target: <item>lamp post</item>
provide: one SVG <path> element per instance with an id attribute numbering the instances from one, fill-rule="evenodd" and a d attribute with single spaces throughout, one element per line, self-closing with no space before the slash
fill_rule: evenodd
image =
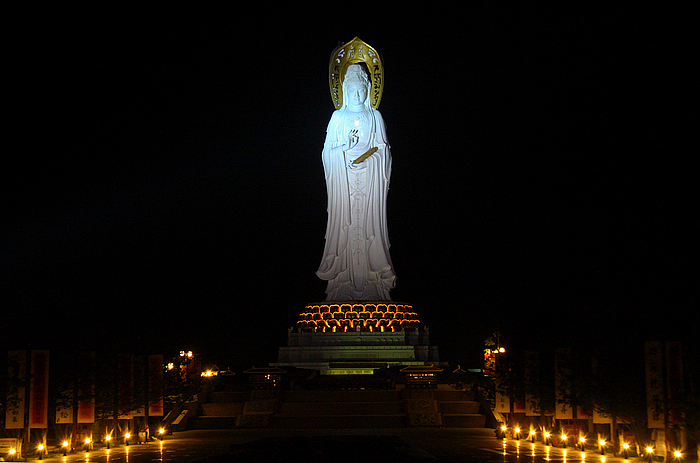
<path id="1" fill-rule="evenodd" d="M 535 443 L 536 435 L 536 430 L 534 429 L 530 429 L 529 433 L 531 440 L 532 443 Z"/>
<path id="2" fill-rule="evenodd" d="M 497 437 L 499 439 L 504 439 L 506 436 L 507 427 L 506 425 L 502 425 L 498 428 Z"/>
<path id="3" fill-rule="evenodd" d="M 566 434 L 562 433 L 561 436 L 562 444 L 563 448 L 566 448 L 567 446 L 567 442 L 568 436 Z"/>
<path id="4" fill-rule="evenodd" d="M 131 436 L 131 435 L 128 431 L 124 436 L 124 441 L 126 446 L 129 446 L 129 440 Z"/>
<path id="5" fill-rule="evenodd" d="M 600 439 L 599 442 L 600 449 L 601 455 L 604 455 L 605 453 L 605 448 L 606 442 L 604 439 Z"/>
<path id="6" fill-rule="evenodd" d="M 86 437 L 84 442 L 85 444 L 85 452 L 88 453 L 89 453 L 91 440 L 90 437 Z"/>
<path id="7" fill-rule="evenodd" d="M 67 456 L 67 452 L 69 444 L 69 443 L 67 440 L 62 442 L 63 454 L 63 456 Z"/>
<path id="8" fill-rule="evenodd" d="M 649 461 L 649 463 L 652 463 L 653 461 L 654 451 L 653 447 L 649 446 L 647 446 L 645 450 L 646 450 Z"/>
<path id="9" fill-rule="evenodd" d="M 16 453 L 16 449 L 14 448 L 9 449 L 10 461 L 12 461 L 14 460 L 14 456 Z"/>
<path id="10" fill-rule="evenodd" d="M 579 442 L 580 446 L 582 452 L 585 452 L 585 445 L 586 439 L 584 436 L 580 436 L 579 438 Z"/>
<path id="11" fill-rule="evenodd" d="M 545 431 L 543 434 L 543 438 L 544 444 L 548 446 L 549 445 L 551 444 L 551 435 L 549 432 Z"/>
<path id="12" fill-rule="evenodd" d="M 106 443 L 106 447 L 108 451 L 110 448 L 111 438 L 111 434 L 109 434 L 105 436 Z"/>
<path id="13" fill-rule="evenodd" d="M 624 459 L 628 459 L 629 457 L 629 444 L 626 442 L 622 444 L 623 449 Z"/>
<path id="14" fill-rule="evenodd" d="M 43 444 L 39 444 L 37 447 L 37 448 L 39 455 L 39 460 L 42 460 L 43 458 L 44 445 Z"/>

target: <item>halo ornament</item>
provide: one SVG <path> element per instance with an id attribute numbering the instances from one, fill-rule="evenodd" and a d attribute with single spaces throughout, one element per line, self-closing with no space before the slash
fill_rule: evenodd
<path id="1" fill-rule="evenodd" d="M 329 65 L 329 83 L 332 101 L 336 109 L 340 109 L 343 104 L 343 94 L 342 83 L 348 67 L 352 64 L 364 63 L 371 81 L 370 98 L 371 105 L 374 109 L 378 108 L 381 98 L 384 84 L 383 75 L 383 66 L 378 53 L 375 49 L 357 37 L 356 36 L 353 40 L 343 45 L 338 46 L 332 53 Z"/>

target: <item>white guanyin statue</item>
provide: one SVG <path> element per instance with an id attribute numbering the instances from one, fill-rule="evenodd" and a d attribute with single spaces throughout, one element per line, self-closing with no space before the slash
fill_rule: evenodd
<path id="1" fill-rule="evenodd" d="M 342 82 L 342 106 L 334 111 L 328 125 L 322 156 L 328 197 L 328 217 L 323 258 L 316 274 L 322 279 L 327 281 L 327 301 L 391 300 L 390 291 L 395 285 L 396 278 L 389 251 L 386 210 L 386 203 L 391 171 L 391 156 L 384 122 L 380 113 L 370 102 L 370 92 L 373 87 L 363 64 L 349 64 Z"/>

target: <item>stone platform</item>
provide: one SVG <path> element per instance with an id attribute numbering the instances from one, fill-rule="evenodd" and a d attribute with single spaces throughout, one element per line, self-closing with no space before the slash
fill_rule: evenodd
<path id="1" fill-rule="evenodd" d="M 299 368 L 318 370 L 322 375 L 343 374 L 371 374 L 374 369 L 393 366 L 424 365 L 439 364 L 438 347 L 429 345 L 429 329 L 419 327 L 417 316 L 410 304 L 387 301 L 355 301 L 351 302 L 327 302 L 307 304 L 304 311 L 299 316 L 297 327 L 289 330 L 287 346 L 280 347 L 278 361 L 269 365 L 279 367 L 291 366 Z"/>

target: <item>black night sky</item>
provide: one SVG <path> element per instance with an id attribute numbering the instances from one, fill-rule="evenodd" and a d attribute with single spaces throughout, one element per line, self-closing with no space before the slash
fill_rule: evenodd
<path id="1" fill-rule="evenodd" d="M 327 80 L 328 57 L 336 45 L 358 36 L 379 50 L 385 65 L 385 87 L 380 109 L 386 122 L 394 160 L 388 210 L 392 256 L 398 277 L 393 299 L 412 303 L 448 362 L 468 364 L 494 330 L 521 344 L 642 340 L 646 338 L 691 339 L 698 336 L 698 308 L 687 296 L 697 284 L 695 241 L 691 239 L 691 166 L 681 140 L 689 129 L 688 57 L 682 51 L 691 26 L 683 12 L 590 10 L 405 11 L 343 21 L 344 12 L 297 19 L 298 11 L 269 13 L 266 9 L 106 8 L 33 12 L 15 17 L 6 49 L 6 127 L 0 224 L 0 298 L 4 347 L 77 345 L 140 350 L 198 349 L 244 367 L 272 362 L 305 303 L 323 300 L 325 284 L 314 275 L 322 254 L 326 215 L 326 197 L 320 153 L 332 107 Z"/>

